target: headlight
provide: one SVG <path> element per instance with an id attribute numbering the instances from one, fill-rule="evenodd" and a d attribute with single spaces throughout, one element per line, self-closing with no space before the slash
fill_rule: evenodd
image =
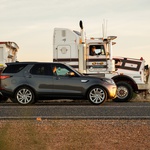
<path id="1" fill-rule="evenodd" d="M 115 82 L 111 79 L 107 78 L 103 78 L 103 82 L 104 81 L 111 84 L 115 84 Z"/>

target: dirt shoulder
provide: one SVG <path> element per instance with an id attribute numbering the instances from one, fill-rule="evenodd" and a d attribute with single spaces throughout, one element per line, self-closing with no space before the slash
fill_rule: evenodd
<path id="1" fill-rule="evenodd" d="M 0 120 L 0 149 L 5 150 L 10 150 L 8 149 L 14 150 L 18 149 L 25 150 L 59 150 L 86 150 L 95 149 L 93 150 L 105 149 L 105 150 L 109 149 L 113 150 L 120 149 L 124 150 L 129 149 L 135 150 L 140 149 L 150 149 L 150 120 L 42 120 L 39 118 L 36 120 Z"/>

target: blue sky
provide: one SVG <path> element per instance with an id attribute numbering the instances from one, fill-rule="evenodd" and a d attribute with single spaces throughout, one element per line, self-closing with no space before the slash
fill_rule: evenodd
<path id="1" fill-rule="evenodd" d="M 0 41 L 14 41 L 19 45 L 20 49 L 18 53 L 18 60 L 21 61 L 51 61 L 53 48 L 52 42 L 53 38 L 53 28 L 58 27 L 68 28 L 80 31 L 79 25 L 79 21 L 82 20 L 83 21 L 86 34 L 87 37 L 102 37 L 102 24 L 104 19 L 107 20 L 107 35 L 114 35 L 118 37 L 116 40 L 117 44 L 113 47 L 114 53 L 113 51 L 114 56 L 120 56 L 125 57 L 138 58 L 143 57 L 150 66 L 150 0 L 107 0 L 103 1 L 99 0 L 94 0 L 90 1 L 84 0 L 64 0 L 66 1 L 58 0 L 0 0 Z"/>

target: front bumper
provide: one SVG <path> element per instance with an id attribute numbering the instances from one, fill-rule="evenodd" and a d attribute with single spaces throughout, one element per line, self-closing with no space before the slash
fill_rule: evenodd
<path id="1" fill-rule="evenodd" d="M 115 99 L 117 96 L 117 86 L 111 86 L 109 87 L 109 91 L 108 98 L 111 99 Z"/>
<path id="2" fill-rule="evenodd" d="M 149 90 L 150 88 L 149 84 L 137 84 L 138 90 Z"/>

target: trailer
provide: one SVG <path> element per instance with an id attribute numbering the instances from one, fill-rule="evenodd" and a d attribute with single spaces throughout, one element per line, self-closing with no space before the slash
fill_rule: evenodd
<path id="1" fill-rule="evenodd" d="M 16 62 L 17 60 L 17 53 L 19 49 L 19 46 L 14 42 L 7 41 L 3 42 L 0 42 L 0 74 L 1 72 L 5 67 L 6 65 L 6 63 L 11 62 Z M 1 101 L 5 101 L 9 98 L 6 97 L 3 97 L 0 92 L 0 103 Z"/>

